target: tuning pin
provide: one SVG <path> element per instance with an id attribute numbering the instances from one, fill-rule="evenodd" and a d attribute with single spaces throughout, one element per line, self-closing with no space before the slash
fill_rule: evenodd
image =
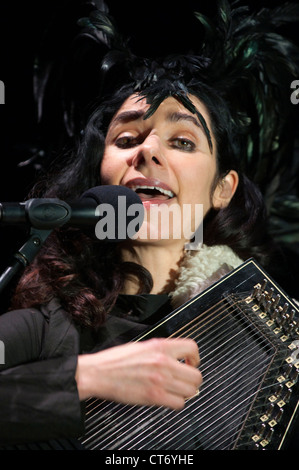
<path id="1" fill-rule="evenodd" d="M 280 397 L 282 392 L 283 392 L 284 387 L 282 386 L 284 385 L 280 384 L 276 387 L 275 394 L 275 396 L 278 397 Z"/>
<path id="2" fill-rule="evenodd" d="M 294 309 L 293 308 L 289 314 L 289 321 L 292 322 L 294 321 L 294 317 L 295 313 L 296 313 Z"/>
<path id="3" fill-rule="evenodd" d="M 278 409 L 274 416 L 275 421 L 278 422 L 280 421 L 283 415 L 283 408 L 278 408 Z"/>
<path id="4" fill-rule="evenodd" d="M 292 329 L 297 331 L 295 332 L 299 332 L 297 330 L 299 329 L 299 319 L 293 322 L 294 324 L 294 328 Z"/>
<path id="5" fill-rule="evenodd" d="M 274 429 L 272 428 L 268 428 L 266 434 L 265 432 L 264 439 L 268 442 L 270 442 L 272 438 L 274 433 Z"/>
<path id="6" fill-rule="evenodd" d="M 288 363 L 283 366 L 283 375 L 285 378 L 289 377 L 290 374 L 293 368 L 293 365 L 290 363 Z"/>
<path id="7" fill-rule="evenodd" d="M 260 284 L 258 284 L 254 286 L 252 293 L 252 297 L 255 298 L 256 298 L 256 297 L 260 291 Z"/>
<path id="8" fill-rule="evenodd" d="M 288 334 L 295 331 L 298 326 L 298 325 L 295 319 L 294 318 L 296 312 L 293 308 L 290 313 L 287 314 L 287 323 L 285 326 L 285 328 Z"/>
<path id="9" fill-rule="evenodd" d="M 287 303 L 286 302 L 282 308 L 282 314 L 286 314 L 289 307 L 289 304 Z"/>
<path id="10" fill-rule="evenodd" d="M 276 308 L 278 305 L 281 297 L 278 293 L 275 297 L 274 299 L 273 297 L 272 304 L 272 308 Z"/>
<path id="11" fill-rule="evenodd" d="M 273 312 L 271 314 L 271 318 L 272 320 L 276 320 L 277 316 L 278 318 L 279 313 L 280 313 L 278 308 L 275 308 Z"/>
<path id="12" fill-rule="evenodd" d="M 261 288 L 259 287 L 256 292 L 255 295 L 256 300 L 259 302 L 260 302 L 262 294 Z"/>
<path id="13" fill-rule="evenodd" d="M 275 407 L 275 404 L 274 403 L 269 403 L 267 406 L 265 415 L 266 413 L 269 416 L 271 416 Z"/>
<path id="14" fill-rule="evenodd" d="M 299 372 L 298 369 L 297 369 L 293 367 L 291 373 L 290 372 L 289 377 L 292 382 L 296 382 L 297 381 Z"/>
<path id="15" fill-rule="evenodd" d="M 267 298 L 270 300 L 272 300 L 274 295 L 274 289 L 272 286 L 267 293 Z"/>
<path id="16" fill-rule="evenodd" d="M 287 318 L 287 316 L 282 314 L 282 312 L 276 319 L 277 322 L 280 327 L 283 327 L 285 325 Z"/>
<path id="17" fill-rule="evenodd" d="M 289 401 L 292 393 L 292 390 L 290 388 L 286 388 L 284 391 L 282 398 L 283 402 L 286 403 Z"/>
<path id="18" fill-rule="evenodd" d="M 265 423 L 260 423 L 257 428 L 256 431 L 257 436 L 261 439 L 264 435 L 267 429 L 267 427 Z"/>

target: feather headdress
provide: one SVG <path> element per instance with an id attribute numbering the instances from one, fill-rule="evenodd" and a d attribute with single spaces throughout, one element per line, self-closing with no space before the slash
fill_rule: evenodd
<path id="1" fill-rule="evenodd" d="M 108 9 L 103 1 L 86 2 L 88 13 L 79 20 L 78 24 L 81 29 L 72 45 L 71 51 L 60 70 L 60 97 L 63 104 L 62 116 L 68 135 L 76 134 L 82 124 L 82 116 L 89 102 L 112 91 L 125 82 L 132 83 L 137 91 L 146 96 L 151 104 L 149 114 L 168 96 L 176 96 L 193 112 L 192 104 L 188 98 L 188 93 L 202 84 L 220 96 L 229 105 L 231 121 L 237 131 L 240 143 L 236 150 L 241 169 L 260 186 L 265 196 L 271 201 L 278 189 L 283 171 L 289 167 L 293 153 L 292 142 L 290 138 L 291 114 L 294 109 L 290 101 L 290 86 L 293 79 L 299 78 L 299 56 L 297 47 L 278 32 L 279 28 L 299 20 L 299 5 L 287 3 L 272 9 L 265 8 L 252 14 L 247 7 L 237 6 L 232 8 L 228 0 L 218 0 L 216 17 L 211 19 L 197 11 L 195 15 L 198 22 L 198 40 L 193 36 L 190 40 L 191 54 L 186 43 L 186 54 L 153 59 L 138 56 L 131 51 L 127 40 L 122 37 L 108 13 Z M 40 61 L 36 66 L 35 81 L 35 95 L 38 103 L 39 117 L 43 118 L 47 112 L 45 101 L 53 70 Z M 74 83 L 80 84 L 81 93 L 75 88 Z"/>

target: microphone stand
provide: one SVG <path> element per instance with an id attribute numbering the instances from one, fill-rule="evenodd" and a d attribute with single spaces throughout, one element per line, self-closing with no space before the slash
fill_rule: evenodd
<path id="1" fill-rule="evenodd" d="M 11 264 L 3 273 L 0 278 L 0 294 L 8 284 L 19 271 L 29 265 L 41 248 L 44 243 L 55 227 L 59 227 L 69 221 L 71 214 L 71 208 L 67 203 L 58 199 L 31 199 L 22 204 L 26 214 L 26 221 L 31 225 L 29 238 L 19 250 L 13 255 L 14 260 Z M 6 216 L 5 210 L 1 209 L 1 216 L 5 223 L 19 224 L 24 222 L 22 218 L 23 211 L 19 207 L 15 208 L 15 204 L 12 202 L 11 207 L 6 203 L 6 210 L 11 215 L 8 223 L 5 218 Z"/>
<path id="2" fill-rule="evenodd" d="M 29 265 L 32 261 L 41 248 L 47 237 L 51 234 L 52 230 L 38 229 L 32 227 L 30 231 L 30 235 L 28 240 L 24 244 L 14 255 L 14 261 L 6 269 L 2 274 L 0 278 L 0 293 L 1 293 L 18 272 L 23 268 Z"/>

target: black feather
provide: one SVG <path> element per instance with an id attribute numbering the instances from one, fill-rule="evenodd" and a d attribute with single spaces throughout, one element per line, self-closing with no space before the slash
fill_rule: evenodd
<path id="1" fill-rule="evenodd" d="M 185 54 L 154 59 L 138 57 L 130 49 L 128 41 L 120 34 L 103 1 L 89 2 L 89 7 L 78 23 L 80 29 L 71 46 L 66 61 L 64 55 L 58 64 L 50 57 L 43 58 L 41 53 L 35 75 L 35 87 L 40 119 L 46 115 L 45 103 L 51 89 L 61 98 L 64 125 L 69 135 L 75 135 L 82 124 L 81 115 L 88 102 L 120 86 L 125 82 L 131 82 L 135 90 L 150 101 L 150 108 L 146 116 L 150 116 L 167 96 L 175 96 L 192 112 L 197 113 L 188 96 L 191 89 L 205 83 L 229 104 L 231 112 L 231 121 L 240 136 L 240 149 L 237 156 L 242 170 L 255 181 L 270 200 L 279 186 L 283 172 L 290 166 L 292 155 L 290 133 L 290 117 L 293 110 L 290 101 L 290 83 L 299 76 L 298 48 L 278 30 L 299 20 L 299 4 L 286 3 L 278 7 L 252 12 L 246 7 L 224 0 L 218 0 L 216 17 L 212 19 L 197 11 L 194 15 L 198 22 L 198 40 L 189 38 L 194 50 Z M 198 115 L 209 139 L 211 146 L 211 136 L 202 116 Z"/>

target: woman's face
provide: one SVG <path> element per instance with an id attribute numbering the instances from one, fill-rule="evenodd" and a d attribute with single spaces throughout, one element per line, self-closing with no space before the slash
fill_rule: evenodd
<path id="1" fill-rule="evenodd" d="M 104 185 L 123 185 L 136 191 L 142 200 L 145 210 L 145 219 L 138 236 L 138 240 L 166 240 L 180 243 L 188 241 L 212 205 L 219 206 L 220 188 L 211 195 L 211 189 L 216 177 L 217 169 L 215 150 L 216 146 L 211 129 L 211 125 L 208 113 L 204 105 L 195 97 L 190 97 L 197 110 L 204 117 L 212 137 L 213 149 L 211 152 L 207 137 L 198 118 L 173 97 L 166 98 L 152 116 L 144 120 L 143 116 L 149 107 L 145 100 L 133 95 L 126 100 L 111 121 L 106 138 L 104 154 L 101 167 L 101 180 Z M 161 217 L 163 224 L 157 224 L 157 213 Z"/>

